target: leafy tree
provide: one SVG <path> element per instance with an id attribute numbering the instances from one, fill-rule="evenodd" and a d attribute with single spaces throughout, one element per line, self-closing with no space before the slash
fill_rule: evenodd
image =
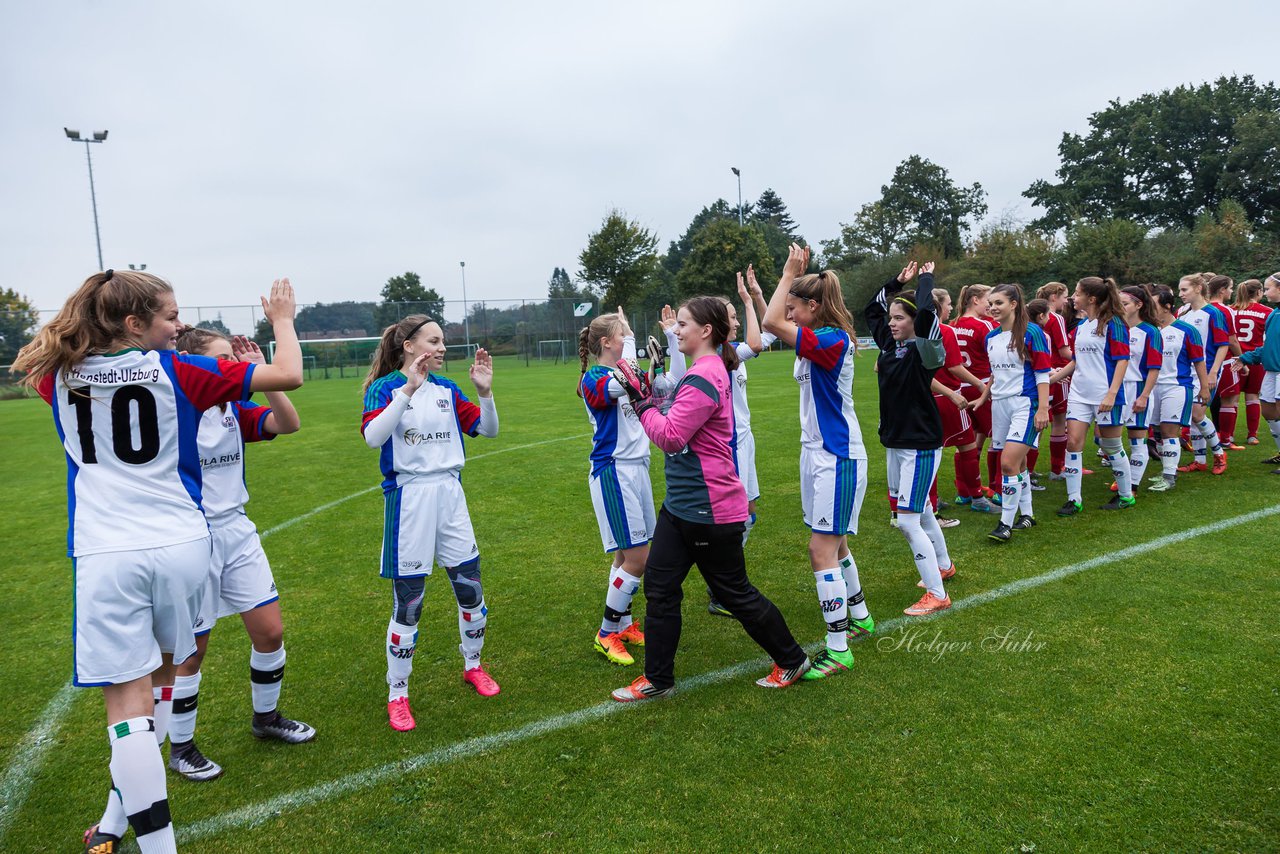
<path id="1" fill-rule="evenodd" d="M 376 329 L 369 334 L 378 334 L 382 329 L 409 314 L 424 313 L 436 319 L 444 318 L 445 300 L 433 289 L 423 287 L 419 274 L 410 271 L 398 276 L 389 277 L 381 292 L 382 301 L 375 313 Z"/>
<path id="2" fill-rule="evenodd" d="M 1089 117 L 1090 131 L 1087 135 L 1064 134 L 1059 145 L 1058 182 L 1036 181 L 1022 194 L 1047 211 L 1033 226 L 1046 229 L 1064 228 L 1076 220 L 1127 219 L 1150 226 L 1193 228 L 1199 214 L 1216 211 L 1225 199 L 1238 200 L 1248 218 L 1266 230 L 1280 230 L 1280 90 L 1273 84 L 1258 85 L 1251 76 L 1231 77 L 1195 87 L 1182 86 L 1125 102 L 1115 100 Z"/>
<path id="3" fill-rule="evenodd" d="M 1020 283 L 1033 288 L 1048 280 L 1057 248 L 1053 237 L 1026 227 L 1011 217 L 1005 216 L 984 226 L 962 260 L 950 268 L 945 275 L 939 274 L 937 279 L 945 286 L 955 283 L 961 285 L 979 282 L 991 284 L 1004 283 Z"/>
<path id="4" fill-rule="evenodd" d="M 865 204 L 855 215 L 852 224 L 840 223 L 841 232 L 837 238 L 820 242 L 825 265 L 834 269 L 849 270 L 865 261 L 901 255 L 912 242 L 910 235 L 910 223 L 896 211 L 888 209 L 882 200 Z"/>
<path id="5" fill-rule="evenodd" d="M 556 266 L 548 282 L 548 298 L 553 300 L 558 299 L 576 299 L 580 294 L 566 270 Z"/>
<path id="6" fill-rule="evenodd" d="M 1055 266 L 1058 279 L 1069 284 L 1086 276 L 1108 276 L 1123 279 L 1146 236 L 1147 229 L 1143 225 L 1124 219 L 1108 219 L 1095 223 L 1078 221 L 1067 230 L 1064 249 Z"/>
<path id="7" fill-rule="evenodd" d="M 749 264 L 760 270 L 771 269 L 774 260 L 760 231 L 753 227 L 742 227 L 734 220 L 720 219 L 705 226 L 696 233 L 690 251 L 675 278 L 680 294 L 685 297 L 702 294 L 736 296 L 736 272 L 745 271 Z"/>
<path id="8" fill-rule="evenodd" d="M 778 194 L 769 187 L 762 192 L 751 213 L 751 222 L 772 224 L 789 237 L 797 238 L 796 224 L 790 215 L 784 202 Z"/>
<path id="9" fill-rule="evenodd" d="M 210 320 L 203 320 L 194 325 L 197 328 L 211 330 L 230 337 L 232 335 L 231 331 L 225 324 L 222 319 L 221 314 L 217 318 Z"/>
<path id="10" fill-rule="evenodd" d="M 39 324 L 39 314 L 28 298 L 13 289 L 0 289 L 0 365 L 5 366 L 12 364 L 19 350 L 31 340 Z"/>
<path id="11" fill-rule="evenodd" d="M 579 256 L 580 270 L 577 276 L 608 306 L 629 305 L 639 300 L 657 259 L 654 252 L 658 238 L 636 221 L 627 219 L 621 211 L 613 210 L 604 219 L 600 229 L 589 236 L 586 247 Z"/>
<path id="12" fill-rule="evenodd" d="M 670 242 L 667 253 L 663 256 L 662 263 L 673 276 L 677 274 L 692 248 L 695 237 L 699 231 L 710 223 L 721 220 L 731 220 L 737 225 L 737 209 L 723 199 L 718 199 L 710 205 L 703 208 L 693 219 L 685 231 L 678 240 Z"/>

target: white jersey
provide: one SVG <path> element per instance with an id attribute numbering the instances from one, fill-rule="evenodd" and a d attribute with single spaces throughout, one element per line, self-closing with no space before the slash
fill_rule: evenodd
<path id="1" fill-rule="evenodd" d="M 1086 318 L 1075 329 L 1073 345 L 1073 357 L 1075 364 L 1069 395 L 1069 400 L 1096 406 L 1100 404 L 1108 391 L 1117 371 L 1127 372 L 1130 353 L 1130 335 L 1126 326 L 1117 318 L 1112 318 L 1104 328 L 1102 334 L 1097 333 L 1098 321 Z M 1122 389 L 1115 400 L 1116 405 L 1124 404 Z"/>
<path id="2" fill-rule="evenodd" d="M 606 466 L 617 461 L 639 463 L 647 466 L 650 458 L 649 441 L 624 389 L 613 377 L 610 366 L 597 364 L 586 371 L 582 376 L 579 389 L 593 430 L 593 447 L 590 456 L 593 475 Z M 623 358 L 634 360 L 636 353 L 634 337 L 628 336 L 623 339 Z"/>
<path id="3" fill-rule="evenodd" d="M 1206 371 L 1211 371 L 1219 349 L 1228 346 L 1228 329 L 1225 316 L 1215 305 L 1207 303 L 1199 309 L 1188 309 L 1179 319 L 1195 329 L 1203 346 Z M 1216 378 L 1210 376 L 1211 381 Z"/>
<path id="4" fill-rule="evenodd" d="M 852 395 L 854 341 L 844 330 L 827 327 L 815 330 L 805 327 L 797 327 L 796 358 L 793 375 L 800 387 L 801 448 L 822 449 L 839 459 L 867 460 L 867 457 L 854 407 Z"/>
<path id="5" fill-rule="evenodd" d="M 481 412 L 479 406 L 469 400 L 451 380 L 429 373 L 411 398 L 390 436 L 381 446 L 380 466 L 384 476 L 384 493 L 417 479 L 444 473 L 459 474 L 465 462 L 462 433 L 475 437 L 479 430 Z M 365 396 L 362 430 L 385 409 L 407 380 L 403 372 L 395 371 L 374 381 Z"/>
<path id="6" fill-rule="evenodd" d="M 272 409 L 257 404 L 232 402 L 225 407 L 213 407 L 203 413 L 198 432 L 198 444 L 203 482 L 203 508 L 211 525 L 224 524 L 233 517 L 243 515 L 249 496 L 245 484 L 244 443 L 271 439 L 275 436 L 265 429 L 265 421 Z"/>
<path id="7" fill-rule="evenodd" d="M 1051 360 L 1048 340 L 1042 328 L 1029 322 L 1024 338 L 1025 359 L 1019 355 L 1018 350 L 1012 344 L 1012 331 L 998 326 L 986 335 L 985 346 L 991 369 L 991 397 L 993 401 L 1022 396 L 1038 402 L 1038 384 L 1048 383 Z"/>
<path id="8" fill-rule="evenodd" d="M 90 356 L 74 368 L 43 379 L 40 394 L 51 406 L 68 461 L 68 549 L 70 556 L 159 548 L 205 538 L 210 532 L 201 508 L 202 482 L 196 434 L 202 413 L 212 406 L 249 397 L 253 364 L 179 355 L 171 351 L 129 350 L 114 354 Z"/>

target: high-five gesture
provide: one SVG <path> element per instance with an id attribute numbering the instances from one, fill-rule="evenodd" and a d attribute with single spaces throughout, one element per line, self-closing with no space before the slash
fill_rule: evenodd
<path id="1" fill-rule="evenodd" d="M 736 286 L 739 297 L 749 306 L 751 305 L 751 297 L 744 280 L 743 274 L 739 271 L 736 275 Z"/>
<path id="2" fill-rule="evenodd" d="M 901 271 L 897 277 L 897 281 L 902 284 L 905 284 L 915 277 L 917 273 L 917 262 L 911 261 Z"/>
<path id="3" fill-rule="evenodd" d="M 628 320 L 625 314 L 623 307 L 619 305 L 616 312 L 621 322 L 622 328 L 622 333 L 623 337 L 630 337 L 634 334 L 631 328 Z"/>
<path id="4" fill-rule="evenodd" d="M 476 389 L 480 398 L 491 398 L 493 370 L 492 356 L 483 348 L 477 348 L 475 358 L 469 370 L 470 378 Z"/>
<path id="5" fill-rule="evenodd" d="M 754 271 L 753 265 L 749 264 L 747 269 L 746 276 L 747 286 L 752 297 L 763 297 L 762 289 L 757 280 Z"/>
<path id="6" fill-rule="evenodd" d="M 258 344 L 242 335 L 232 336 L 231 343 L 232 351 L 237 361 L 248 362 L 258 365 L 266 364 L 266 360 Z"/>
<path id="7" fill-rule="evenodd" d="M 931 261 L 923 263 L 919 268 L 919 273 L 924 274 L 926 273 L 931 274 L 935 271 L 935 263 Z"/>
<path id="8" fill-rule="evenodd" d="M 669 332 L 675 327 L 677 320 L 676 312 L 672 309 L 670 305 L 664 305 L 661 310 L 660 317 L 660 324 L 664 332 Z"/>
<path id="9" fill-rule="evenodd" d="M 783 280 L 792 279 L 804 275 L 808 267 L 810 256 L 810 251 L 808 247 L 802 247 L 793 242 L 789 247 L 787 260 L 784 265 Z"/>
<path id="10" fill-rule="evenodd" d="M 296 305 L 294 293 L 288 278 L 273 281 L 269 298 L 265 297 L 260 297 L 264 314 L 269 323 L 273 324 L 282 320 L 293 320 L 296 310 Z"/>

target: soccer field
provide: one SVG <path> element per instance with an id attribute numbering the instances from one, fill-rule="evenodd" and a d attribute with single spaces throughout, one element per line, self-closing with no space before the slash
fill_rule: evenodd
<path id="1" fill-rule="evenodd" d="M 384 643 L 391 585 L 377 576 L 382 514 L 377 455 L 361 442 L 359 381 L 315 381 L 295 393 L 303 431 L 248 449 L 249 513 L 259 527 L 281 591 L 288 661 L 281 710 L 318 728 L 313 744 L 258 743 L 249 732 L 248 639 L 235 619 L 214 630 L 200 694 L 199 745 L 227 774 L 203 785 L 169 775 L 169 796 L 180 845 L 189 850 L 292 851 L 520 850 L 1259 851 L 1280 849 L 1277 759 L 1280 480 L 1258 461 L 1274 452 L 1268 441 L 1232 455 L 1226 477 L 1185 474 L 1172 494 L 1140 494 L 1132 512 L 1097 511 L 1110 496 L 1105 468 L 1085 480 L 1085 514 L 1065 520 L 1053 514 L 1066 498 L 1061 482 L 1034 496 L 1039 526 L 1001 547 L 986 540 L 996 518 L 959 510 L 962 525 L 945 533 L 959 572 L 947 586 L 956 607 L 934 619 L 906 622 L 901 610 L 918 598 L 915 569 L 903 537 L 889 526 L 871 357 L 859 360 L 855 392 L 871 474 L 854 551 L 878 634 L 856 647 L 852 672 L 778 692 L 756 688 L 767 662 L 733 621 L 707 616 L 701 579 L 688 581 L 676 698 L 632 707 L 611 703 L 607 694 L 642 671 L 612 666 L 592 649 L 608 574 L 587 489 L 589 425 L 574 389 L 577 367 L 497 360 L 494 385 L 502 436 L 469 440 L 464 482 L 480 548 L 490 620 L 483 658 L 503 693 L 486 700 L 461 684 L 454 599 L 442 571 L 429 581 L 410 691 L 419 728 L 403 735 L 387 727 Z M 108 749 L 100 691 L 70 689 L 72 573 L 65 551 L 65 462 L 45 403 L 0 401 L 0 504 L 6 509 L 0 614 L 0 831 L 6 851 L 72 851 L 105 802 Z M 747 552 L 749 572 L 807 645 L 824 637 L 799 509 L 797 395 L 790 354 L 770 352 L 748 366 L 762 500 Z M 950 459 L 942 466 L 942 497 L 954 495 Z M 661 500 L 661 454 L 653 453 L 653 480 Z M 471 394 L 463 368 L 448 372 Z"/>

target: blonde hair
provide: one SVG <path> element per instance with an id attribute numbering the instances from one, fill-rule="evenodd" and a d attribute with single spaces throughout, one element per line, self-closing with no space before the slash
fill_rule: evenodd
<path id="1" fill-rule="evenodd" d="M 230 342 L 230 337 L 216 330 L 191 326 L 187 326 L 180 331 L 177 341 L 177 350 L 200 355 L 204 353 L 212 341 L 219 340 Z"/>
<path id="2" fill-rule="evenodd" d="M 1053 281 L 1045 284 L 1038 288 L 1036 292 L 1036 298 L 1048 301 L 1051 297 L 1059 295 L 1064 295 L 1068 292 L 1068 288 L 1066 284 L 1061 282 Z"/>
<path id="3" fill-rule="evenodd" d="M 171 285 L 155 275 L 143 272 L 109 270 L 90 275 L 67 300 L 52 320 L 39 329 L 32 340 L 20 350 L 12 366 L 12 371 L 24 373 L 21 384 L 34 388 L 43 377 L 77 365 L 89 355 L 108 352 L 114 342 L 130 339 L 125 321 L 131 316 L 150 322 L 159 309 L 162 296 L 173 293 Z"/>
<path id="4" fill-rule="evenodd" d="M 603 337 L 615 335 L 622 328 L 622 319 L 616 312 L 599 315 L 587 326 L 582 328 L 578 337 L 578 350 L 581 366 L 581 371 L 584 375 L 588 367 L 588 356 L 592 355 L 598 358 L 602 353 L 601 341 Z M 579 395 L 582 388 L 579 384 Z"/>
<path id="5" fill-rule="evenodd" d="M 977 299 L 988 295 L 993 289 L 983 284 L 971 284 L 962 288 L 959 295 L 958 308 L 953 307 L 953 311 L 958 311 L 959 315 L 965 315 L 969 307 L 970 303 Z"/>
<path id="6" fill-rule="evenodd" d="M 820 327 L 832 327 L 842 329 L 852 337 L 854 336 L 853 318 L 844 303 L 842 290 L 837 276 L 833 271 L 825 270 L 819 273 L 801 276 L 792 283 L 789 291 L 791 295 L 804 300 L 812 300 L 818 303 L 818 309 L 815 315 Z"/>
<path id="7" fill-rule="evenodd" d="M 1257 301 L 1261 294 L 1263 286 L 1261 281 L 1252 278 L 1238 283 L 1235 301 L 1232 307 L 1238 310 L 1249 308 L 1247 307 Z"/>
<path id="8" fill-rule="evenodd" d="M 371 358 L 371 366 L 361 389 L 366 392 L 375 380 L 401 368 L 404 363 L 404 344 L 414 336 L 423 326 L 435 321 L 426 314 L 411 314 L 384 329 L 380 340 Z"/>

